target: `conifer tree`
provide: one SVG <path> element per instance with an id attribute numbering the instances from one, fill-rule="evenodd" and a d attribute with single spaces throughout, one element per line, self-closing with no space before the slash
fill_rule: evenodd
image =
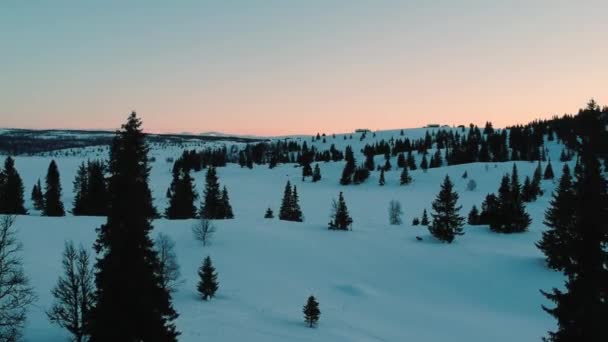
<path id="1" fill-rule="evenodd" d="M 107 169 L 105 163 L 101 161 L 89 161 L 87 164 L 87 178 L 88 184 L 86 193 L 88 197 L 86 201 L 87 205 L 87 214 L 95 216 L 106 216 L 108 211 L 108 188 L 106 176 L 105 174 Z M 152 208 L 153 212 L 156 213 L 156 209 Z"/>
<path id="2" fill-rule="evenodd" d="M 549 160 L 545 169 L 543 177 L 545 180 L 549 180 L 554 178 L 554 173 L 552 169 L 551 161 Z"/>
<path id="3" fill-rule="evenodd" d="M 508 175 L 505 175 L 501 181 L 501 185 L 498 191 L 498 210 L 496 220 L 490 223 L 491 230 L 502 233 L 512 233 L 525 231 L 530 224 L 531 221 L 529 216 L 526 212 L 520 197 L 515 195 L 514 192 L 515 187 L 511 183 Z"/>
<path id="4" fill-rule="evenodd" d="M 384 165 L 382 169 L 382 171 L 390 171 L 392 168 L 392 166 L 390 162 L 390 154 L 389 156 L 386 160 Z"/>
<path id="5" fill-rule="evenodd" d="M 181 169 L 175 174 L 170 188 L 174 189 L 169 200 L 169 205 L 165 211 L 166 217 L 170 219 L 185 219 L 196 218 L 197 210 L 194 203 L 198 196 L 195 189 L 194 181 L 190 175 L 190 169 L 179 168 Z"/>
<path id="6" fill-rule="evenodd" d="M 523 202 L 531 202 L 536 200 L 536 195 L 533 188 L 529 177 L 527 175 L 524 182 L 524 183 L 522 187 L 522 196 L 521 198 Z"/>
<path id="7" fill-rule="evenodd" d="M 570 267 L 570 259 L 565 257 L 565 252 L 570 250 L 574 247 L 570 245 L 572 241 L 572 236 L 574 228 L 574 221 L 573 216 L 575 212 L 576 203 L 576 199 L 574 186 L 568 165 L 564 163 L 563 172 L 559 184 L 552 197 L 549 207 L 545 213 L 545 218 L 544 223 L 549 229 L 543 232 L 541 240 L 536 245 L 546 256 L 547 265 L 551 268 L 558 271 L 563 271 L 565 267 Z"/>
<path id="8" fill-rule="evenodd" d="M 408 151 L 407 160 L 407 165 L 410 170 L 416 170 L 417 168 L 417 166 L 414 158 L 412 154 L 412 150 Z"/>
<path id="9" fill-rule="evenodd" d="M 384 169 L 381 169 L 379 179 L 379 185 L 381 186 L 385 185 L 385 180 Z"/>
<path id="10" fill-rule="evenodd" d="M 288 181 L 285 188 L 282 202 L 281 207 L 279 213 L 279 219 L 282 220 L 289 221 L 302 222 L 303 220 L 302 213 L 299 204 L 299 200 L 296 187 L 294 185 L 292 189 L 291 182 Z"/>
<path id="11" fill-rule="evenodd" d="M 0 214 L 19 215 L 27 214 L 27 212 L 24 206 L 24 189 L 22 180 L 14 165 L 14 159 L 9 156 L 4 160 L 4 167 L 0 172 Z"/>
<path id="12" fill-rule="evenodd" d="M 497 197 L 493 194 L 488 194 L 484 200 L 482 204 L 482 208 L 479 219 L 479 225 L 488 225 L 493 226 L 497 221 L 499 217 L 499 202 Z"/>
<path id="13" fill-rule="evenodd" d="M 314 296 L 310 296 L 308 299 L 306 304 L 303 308 L 304 318 L 306 322 L 310 328 L 314 327 L 317 323 L 319 319 L 320 315 L 319 304 L 316 300 Z"/>
<path id="14" fill-rule="evenodd" d="M 208 219 L 222 219 L 224 215 L 223 210 L 224 212 L 223 204 L 221 200 L 221 195 L 220 188 L 217 175 L 216 168 L 210 165 L 206 174 L 206 182 L 203 199 L 204 201 L 201 207 L 201 217 Z"/>
<path id="15" fill-rule="evenodd" d="M 43 210 L 44 206 L 44 198 L 40 181 L 40 179 L 38 179 L 37 183 L 33 186 L 31 195 L 31 199 L 33 203 L 36 210 Z"/>
<path id="16" fill-rule="evenodd" d="M 428 226 L 430 222 L 428 217 L 427 210 L 425 209 L 423 209 L 423 212 L 421 218 L 420 224 L 424 226 Z"/>
<path id="17" fill-rule="evenodd" d="M 581 171 L 576 173 L 576 180 L 574 186 L 575 200 L 572 226 L 560 235 L 557 243 L 561 246 L 551 252 L 556 253 L 550 257 L 554 260 L 568 260 L 560 265 L 566 276 L 565 290 L 553 288 L 551 292 L 540 291 L 557 306 L 553 308 L 542 308 L 556 319 L 558 324 L 558 331 L 550 332 L 547 341 L 557 342 L 572 341 L 582 341 L 599 342 L 608 340 L 608 329 L 606 323 L 606 315 L 608 311 L 607 295 L 608 291 L 608 271 L 606 264 L 608 253 L 605 247 L 608 243 L 608 200 L 607 183 L 601 172 L 599 163 L 593 152 L 592 141 L 587 140 L 583 145 L 581 155 Z"/>
<path id="18" fill-rule="evenodd" d="M 367 153 L 366 155 L 366 159 L 364 163 L 365 168 L 369 170 L 370 171 L 374 171 L 375 168 L 374 155 L 373 153 Z"/>
<path id="19" fill-rule="evenodd" d="M 274 214 L 271 208 L 269 207 L 266 211 L 264 217 L 264 218 L 269 219 L 270 219 L 274 218 Z"/>
<path id="20" fill-rule="evenodd" d="M 355 171 L 356 167 L 356 161 L 351 146 L 347 146 L 345 150 L 345 157 L 346 163 L 341 176 L 340 183 L 342 185 L 347 185 L 352 183 L 352 176 Z"/>
<path id="21" fill-rule="evenodd" d="M 215 294 L 219 287 L 219 283 L 217 279 L 217 274 L 213 265 L 211 259 L 208 255 L 204 260 L 203 264 L 199 269 L 198 274 L 200 279 L 197 286 L 198 291 L 203 300 L 207 301 L 209 299 L 213 298 Z"/>
<path id="22" fill-rule="evenodd" d="M 86 215 L 86 204 L 85 202 L 88 196 L 87 192 L 88 188 L 88 184 L 87 177 L 88 175 L 86 165 L 83 161 L 79 166 L 73 183 L 74 193 L 74 197 L 72 210 L 72 214 L 76 216 L 82 215 Z"/>
<path id="23" fill-rule="evenodd" d="M 458 194 L 453 191 L 453 184 L 447 174 L 441 187 L 441 190 L 432 205 L 433 211 L 431 214 L 433 218 L 432 224 L 428 228 L 430 233 L 436 238 L 443 242 L 452 243 L 456 235 L 463 235 L 464 233 L 463 229 L 462 229 L 464 218 L 459 215 L 461 207 L 457 206 Z"/>
<path id="24" fill-rule="evenodd" d="M 415 226 L 419 225 L 420 224 L 420 220 L 416 217 L 414 219 L 413 217 L 412 225 Z"/>
<path id="25" fill-rule="evenodd" d="M 171 303 L 171 294 L 163 287 L 160 272 L 160 261 L 149 234 L 152 229 L 151 219 L 158 214 L 152 205 L 152 198 L 148 183 L 150 169 L 148 155 L 149 149 L 145 142 L 145 136 L 141 128 L 141 121 L 133 112 L 114 138 L 110 150 L 108 193 L 109 195 L 107 222 L 99 228 L 95 248 L 98 253 L 95 278 L 96 290 L 96 305 L 91 309 L 90 323 L 90 342 L 121 341 L 177 341 L 178 333 L 173 322 L 178 317 Z"/>
<path id="26" fill-rule="evenodd" d="M 63 203 L 61 200 L 61 190 L 60 177 L 57 165 L 53 159 L 49 166 L 46 178 L 46 186 L 44 196 L 44 203 L 43 216 L 64 216 L 65 214 Z"/>
<path id="27" fill-rule="evenodd" d="M 227 188 L 225 185 L 222 190 L 221 199 L 222 206 L 223 210 L 222 209 L 223 217 L 221 218 L 228 219 L 232 219 L 234 218 L 234 214 L 230 202 Z"/>
<path id="28" fill-rule="evenodd" d="M 411 183 L 412 182 L 412 178 L 409 174 L 407 165 L 405 165 L 400 176 L 400 185 L 406 185 Z"/>
<path id="29" fill-rule="evenodd" d="M 338 201 L 334 201 L 332 204 L 332 218 L 329 224 L 329 230 L 350 230 L 352 225 L 353 221 L 349 214 L 342 192 L 339 193 Z"/>
<path id="30" fill-rule="evenodd" d="M 426 156 L 426 154 L 424 154 L 420 165 L 420 168 L 426 172 L 428 168 L 429 168 L 428 163 Z"/>
<path id="31" fill-rule="evenodd" d="M 403 168 L 407 166 L 406 159 L 405 160 L 405 155 L 403 153 L 399 153 L 397 160 L 397 167 L 399 168 Z"/>
<path id="32" fill-rule="evenodd" d="M 480 220 L 480 215 L 478 210 L 476 206 L 474 204 L 471 210 L 468 215 L 468 224 L 471 225 L 478 225 Z"/>
<path id="33" fill-rule="evenodd" d="M 318 163 L 315 165 L 312 177 L 312 181 L 315 182 L 320 181 L 321 179 L 321 173 L 320 168 Z"/>
<path id="34" fill-rule="evenodd" d="M 511 195 L 513 199 L 513 201 L 520 201 L 521 199 L 521 186 L 519 180 L 518 172 L 516 164 L 514 163 L 512 168 L 511 181 Z"/>

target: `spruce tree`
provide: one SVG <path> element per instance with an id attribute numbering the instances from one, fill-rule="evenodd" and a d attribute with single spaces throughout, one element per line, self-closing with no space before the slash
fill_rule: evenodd
<path id="1" fill-rule="evenodd" d="M 88 197 L 87 191 L 88 189 L 88 174 L 86 165 L 83 161 L 79 166 L 73 183 L 74 194 L 74 198 L 72 208 L 72 214 L 76 216 L 82 215 L 86 215 L 86 201 Z"/>
<path id="2" fill-rule="evenodd" d="M 141 128 L 141 121 L 133 111 L 121 129 L 117 131 L 110 148 L 109 177 L 108 189 L 109 203 L 107 222 L 98 229 L 98 237 L 95 244 L 95 249 L 98 254 L 96 266 L 96 303 L 91 312 L 90 342 L 121 341 L 177 341 L 178 333 L 174 324 L 177 314 L 171 304 L 171 294 L 163 287 L 160 272 L 160 261 L 149 234 L 152 229 L 151 219 L 158 214 L 152 205 L 152 198 L 148 183 L 150 169 L 148 155 L 149 149 L 145 142 L 145 136 Z"/>
<path id="3" fill-rule="evenodd" d="M 208 219 L 222 219 L 224 215 L 223 210 L 224 212 L 223 204 L 221 200 L 221 195 L 220 188 L 217 175 L 216 168 L 212 166 L 209 166 L 206 176 L 206 182 L 203 199 L 204 201 L 201 207 L 201 217 Z"/>
<path id="4" fill-rule="evenodd" d="M 353 221 L 349 214 L 342 192 L 340 192 L 337 203 L 335 200 L 332 204 L 332 219 L 329 223 L 329 230 L 350 230 L 352 225 Z"/>
<path id="5" fill-rule="evenodd" d="M 501 181 L 501 185 L 498 191 L 498 210 L 496 220 L 490 223 L 491 230 L 502 233 L 513 233 L 526 231 L 531 221 L 529 216 L 525 211 L 521 198 L 514 193 L 516 188 L 511 183 L 508 175 L 505 175 Z"/>
<path id="6" fill-rule="evenodd" d="M 499 215 L 499 202 L 497 197 L 493 194 L 488 194 L 484 200 L 482 204 L 482 208 L 479 219 L 479 225 L 486 225 L 493 226 L 498 221 Z"/>
<path id="7" fill-rule="evenodd" d="M 411 183 L 412 182 L 412 178 L 409 174 L 407 165 L 405 165 L 400 176 L 400 185 L 406 185 Z"/>
<path id="8" fill-rule="evenodd" d="M 274 218 L 274 214 L 271 208 L 269 207 L 266 211 L 264 217 L 264 218 L 269 219 L 270 219 Z"/>
<path id="9" fill-rule="evenodd" d="M 197 286 L 197 289 L 202 299 L 206 301 L 214 297 L 216 292 L 219 287 L 219 283 L 217 279 L 217 274 L 213 265 L 211 259 L 208 255 L 199 269 L 198 274 L 200 279 Z"/>
<path id="10" fill-rule="evenodd" d="M 379 185 L 381 186 L 385 185 L 385 180 L 384 169 L 381 169 L 379 179 Z"/>
<path id="11" fill-rule="evenodd" d="M 443 242 L 452 243 L 456 235 L 463 235 L 464 233 L 462 228 L 464 220 L 459 214 L 461 207 L 456 205 L 459 197 L 457 193 L 453 189 L 453 184 L 448 176 L 446 175 L 440 191 L 435 200 L 432 204 L 433 210 L 431 214 L 433 218 L 432 224 L 428 227 L 429 231 L 434 237 Z"/>
<path id="12" fill-rule="evenodd" d="M 557 305 L 553 308 L 543 307 L 545 311 L 557 319 L 558 331 L 550 332 L 547 340 L 552 342 L 577 341 L 603 342 L 608 340 L 608 329 L 606 322 L 608 311 L 608 271 L 606 264 L 608 253 L 605 247 L 608 243 L 608 198 L 607 183 L 601 172 L 599 162 L 592 152 L 593 148 L 587 140 L 581 150 L 581 171 L 576 173 L 574 192 L 576 199 L 574 204 L 573 223 L 565 234 L 560 234 L 558 243 L 560 247 L 552 251 L 557 254 L 550 257 L 556 260 L 569 260 L 561 265 L 567 278 L 564 290 L 555 288 L 550 293 L 542 292 L 546 297 Z"/>
<path id="13" fill-rule="evenodd" d="M 306 305 L 303 308 L 304 318 L 306 322 L 310 328 L 314 327 L 317 323 L 319 319 L 320 315 L 319 304 L 314 296 L 310 296 L 307 301 Z"/>
<path id="14" fill-rule="evenodd" d="M 513 201 L 520 201 L 521 199 L 521 186 L 519 180 L 518 172 L 516 164 L 514 163 L 512 168 L 511 181 L 511 195 L 513 199 Z"/>
<path id="15" fill-rule="evenodd" d="M 421 218 L 420 224 L 424 226 L 428 226 L 430 222 L 428 217 L 427 210 L 425 209 L 423 209 L 423 212 Z"/>
<path id="16" fill-rule="evenodd" d="M 417 166 L 414 158 L 412 154 L 412 150 L 408 151 L 407 160 L 407 165 L 410 170 L 416 170 L 417 168 Z"/>
<path id="17" fill-rule="evenodd" d="M 426 156 L 426 154 L 424 154 L 421 162 L 420 167 L 425 173 L 429 167 L 428 162 Z"/>
<path id="18" fill-rule="evenodd" d="M 197 210 L 194 203 L 198 197 L 198 195 L 195 190 L 194 181 L 190 175 L 190 170 L 186 169 L 180 168 L 173 180 L 171 186 L 173 190 L 169 201 L 169 205 L 165 212 L 166 217 L 170 219 L 185 219 L 196 218 Z"/>
<path id="19" fill-rule="evenodd" d="M 374 171 L 375 168 L 374 155 L 373 153 L 367 153 L 366 155 L 366 159 L 364 163 L 365 168 L 370 171 Z"/>
<path id="20" fill-rule="evenodd" d="M 44 203 L 43 216 L 64 216 L 65 214 L 63 203 L 61 199 L 61 190 L 60 177 L 57 165 L 53 159 L 49 166 L 46 178 L 46 184 L 44 196 Z"/>
<path id="21" fill-rule="evenodd" d="M 468 221 L 467 221 L 469 225 L 478 225 L 480 221 L 480 216 L 479 211 L 475 205 L 474 204 L 471 210 L 468 215 Z"/>
<path id="22" fill-rule="evenodd" d="M 545 180 L 549 180 L 554 178 L 554 173 L 552 168 L 551 161 L 549 160 L 545 169 L 543 177 Z"/>
<path id="23" fill-rule="evenodd" d="M 531 183 L 530 179 L 527 175 L 524 182 L 524 183 L 522 187 L 522 191 L 521 198 L 523 202 L 531 202 L 536 200 L 536 195 Z"/>
<path id="24" fill-rule="evenodd" d="M 315 165 L 312 177 L 312 182 L 317 182 L 321 180 L 321 173 L 320 168 L 318 163 Z"/>
<path id="25" fill-rule="evenodd" d="M 564 164 L 563 171 L 559 184 L 552 197 L 549 207 L 545 213 L 545 218 L 544 223 L 549 229 L 543 232 L 541 240 L 536 245 L 546 256 L 547 265 L 554 270 L 561 271 L 570 266 L 570 259 L 566 257 L 566 251 L 570 251 L 573 247 L 571 244 L 574 227 L 574 221 L 573 217 L 575 210 L 577 200 L 570 170 L 567 164 Z"/>
<path id="26" fill-rule="evenodd" d="M 9 156 L 4 160 L 4 167 L 0 172 L 0 214 L 4 214 L 13 215 L 17 214 L 22 215 L 26 214 L 27 212 L 24 206 L 24 189 L 22 180 L 14 165 L 14 159 Z"/>
<path id="27" fill-rule="evenodd" d="M 40 179 L 38 179 L 37 183 L 33 186 L 31 195 L 31 199 L 33 203 L 36 210 L 43 210 L 44 206 L 44 198 L 40 181 Z"/>
<path id="28" fill-rule="evenodd" d="M 223 219 L 232 219 L 234 218 L 234 214 L 230 202 L 227 188 L 225 185 L 222 190 L 221 199 L 222 207 L 222 211 L 223 215 L 222 216 Z"/>
<path id="29" fill-rule="evenodd" d="M 294 184 L 292 194 L 292 199 L 291 203 L 292 203 L 291 211 L 292 221 L 298 222 L 302 222 L 303 220 L 303 216 L 299 203 L 299 196 L 297 192 L 297 188 Z"/>
<path id="30" fill-rule="evenodd" d="M 420 224 L 420 220 L 419 219 L 415 217 L 414 219 L 413 217 L 412 225 L 415 226 L 419 225 Z"/>
<path id="31" fill-rule="evenodd" d="M 279 219 L 282 220 L 289 221 L 302 222 L 303 220 L 302 213 L 299 205 L 299 201 L 297 193 L 297 190 L 295 186 L 292 189 L 291 183 L 288 181 L 285 188 L 283 197 L 282 202 L 279 213 Z"/>

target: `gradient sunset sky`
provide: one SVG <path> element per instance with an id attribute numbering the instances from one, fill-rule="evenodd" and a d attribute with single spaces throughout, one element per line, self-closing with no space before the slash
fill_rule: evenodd
<path id="1" fill-rule="evenodd" d="M 601 104 L 608 104 L 608 0 L 557 1 L 462 1 L 304 0 L 128 1 L 1 0 L 0 5 L 0 127 L 116 129 L 133 109 L 143 117 L 147 132 L 195 132 L 218 131 L 243 134 L 273 135 L 345 132 L 358 128 L 382 129 L 416 127 L 429 123 L 454 124 L 483 123 L 490 119 L 497 127 L 575 111 L 593 97 Z"/>

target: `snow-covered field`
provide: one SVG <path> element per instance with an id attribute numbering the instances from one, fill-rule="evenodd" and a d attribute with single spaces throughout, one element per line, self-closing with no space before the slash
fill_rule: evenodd
<path id="1" fill-rule="evenodd" d="M 283 164 L 271 170 L 266 166 L 256 166 L 251 170 L 232 164 L 218 170 L 221 183 L 227 185 L 236 219 L 216 222 L 218 230 L 211 245 L 204 247 L 192 237 L 191 228 L 195 220 L 172 221 L 161 219 L 154 222 L 154 234 L 165 232 L 175 240 L 183 281 L 173 298 L 180 316 L 177 321 L 181 341 L 343 341 L 506 341 L 537 341 L 556 325 L 540 306 L 549 304 L 538 290 L 562 285 L 562 276 L 544 267 L 542 254 L 534 246 L 544 228 L 541 221 L 555 183 L 543 180 L 545 195 L 527 207 L 533 221 L 528 233 L 503 235 L 493 233 L 485 226 L 465 226 L 466 233 L 450 245 L 435 242 L 424 226 L 411 226 L 412 217 L 419 217 L 425 207 L 428 211 L 445 175 L 450 175 L 460 196 L 461 214 L 465 217 L 474 203 L 479 207 L 486 194 L 497 190 L 502 175 L 511 171 L 513 163 L 481 163 L 412 171 L 413 184 L 399 187 L 399 170 L 386 172 L 386 186 L 378 186 L 379 172 L 374 172 L 365 184 L 345 187 L 338 184 L 344 162 L 320 164 L 323 178 L 319 183 L 301 182 L 301 168 Z M 50 291 L 61 271 L 60 259 L 65 240 L 72 240 L 90 248 L 96 236 L 95 230 L 105 219 L 97 217 L 75 217 L 53 218 L 39 217 L 28 200 L 31 186 L 46 174 L 50 157 L 16 157 L 16 165 L 26 185 L 27 206 L 33 216 L 19 216 L 16 224 L 24 249 L 24 265 L 38 296 L 37 304 L 30 310 L 25 335 L 27 342 L 66 341 L 69 334 L 48 322 L 45 313 L 52 301 Z M 152 150 L 155 158 L 150 180 L 157 208 L 161 211 L 166 207 L 165 192 L 170 182 L 172 164 L 165 161 L 166 157 L 177 157 L 182 151 L 174 148 Z M 271 207 L 277 214 L 286 180 L 297 185 L 305 223 L 293 223 L 262 219 L 266 208 Z M 211 256 L 219 274 L 220 287 L 217 298 L 207 302 L 201 301 L 196 294 L 197 269 L 206 255 Z M 343 190 L 353 220 L 353 232 L 327 231 L 331 202 Z M 84 155 L 57 158 L 63 186 L 63 199 L 67 210 L 71 208 L 73 180 L 77 165 L 88 158 Z M 303 324 L 302 307 L 310 294 L 318 298 L 322 312 L 318 328 L 310 329 Z M 323 151 L 333 143 L 340 149 L 350 143 L 356 152 L 373 138 L 369 137 L 361 142 L 355 133 L 352 140 L 328 136 L 327 143 L 314 142 Z M 405 212 L 403 226 L 388 225 L 388 203 L 394 199 L 400 201 Z M 557 180 L 561 173 L 562 163 L 558 162 L 561 147 L 553 143 L 548 145 Z M 521 181 L 533 173 L 536 163 L 517 162 Z M 398 130 L 379 133 L 375 139 L 400 138 Z M 424 136 L 425 129 L 406 130 L 406 137 L 417 138 Z M 204 171 L 195 174 L 198 190 L 202 192 Z M 469 179 L 477 181 L 476 191 L 465 190 Z M 363 156 L 357 153 L 357 161 L 362 162 Z M 376 163 L 382 163 L 382 156 L 377 156 Z M 467 170 L 468 180 L 460 177 Z M 309 145 L 311 137 L 302 137 Z"/>

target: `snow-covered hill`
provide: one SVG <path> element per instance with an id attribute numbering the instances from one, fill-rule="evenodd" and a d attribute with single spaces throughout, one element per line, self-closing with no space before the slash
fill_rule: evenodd
<path id="1" fill-rule="evenodd" d="M 542 219 L 555 183 L 543 180 L 545 195 L 527 207 L 533 221 L 528 233 L 508 235 L 493 234 L 484 226 L 465 226 L 466 234 L 450 245 L 435 242 L 424 226 L 411 226 L 412 217 L 419 217 L 424 209 L 429 210 L 445 174 L 451 177 L 460 196 L 461 214 L 466 215 L 474 203 L 479 207 L 485 195 L 498 189 L 501 175 L 511 171 L 513 163 L 480 163 L 411 171 L 414 183 L 399 187 L 399 170 L 386 172 L 386 186 L 378 186 L 378 172 L 373 172 L 365 184 L 341 187 L 338 183 L 344 162 L 320 163 L 323 179 L 317 183 L 301 181 L 301 170 L 291 165 L 280 165 L 273 169 L 256 165 L 252 170 L 232 164 L 218 170 L 221 183 L 227 185 L 236 219 L 216 222 L 218 230 L 212 244 L 204 247 L 192 237 L 191 228 L 195 220 L 156 220 L 154 234 L 165 232 L 174 239 L 184 281 L 174 296 L 174 304 L 180 315 L 177 321 L 181 341 L 286 341 L 537 341 L 556 324 L 541 308 L 546 302 L 538 290 L 562 285 L 562 276 L 544 267 L 542 255 L 534 245 L 543 230 Z M 19 217 L 16 224 L 24 247 L 24 264 L 39 299 L 30 311 L 25 337 L 28 342 L 65 341 L 69 338 L 65 331 L 48 323 L 45 313 L 52 301 L 50 291 L 61 271 L 60 259 L 65 240 L 72 240 L 90 248 L 96 236 L 95 230 L 105 219 L 94 217 L 40 218 L 28 199 L 27 206 L 32 215 Z M 165 159 L 180 155 L 182 146 L 155 145 L 151 152 L 155 157 L 150 180 L 157 208 L 162 211 L 166 206 L 165 192 L 170 183 L 172 164 Z M 305 222 L 297 223 L 262 219 L 267 206 L 277 212 L 287 179 L 297 185 Z M 367 133 L 366 139 L 360 141 L 360 134 L 326 136 L 326 142 L 312 141 L 310 136 L 294 137 L 325 150 L 333 143 L 339 150 L 350 144 L 361 162 L 360 148 L 367 143 L 401 137 L 400 130 Z M 220 285 L 217 298 L 207 303 L 199 300 L 196 293 L 197 269 L 206 255 L 211 256 L 218 270 Z M 103 153 L 86 152 L 57 157 L 66 208 L 71 208 L 73 179 L 78 165 L 87 158 L 104 157 Z M 51 158 L 47 156 L 18 156 L 15 161 L 28 193 L 35 182 L 43 178 Z M 352 232 L 327 231 L 331 202 L 342 190 L 354 222 Z M 319 298 L 321 313 L 319 328 L 309 329 L 303 323 L 301 309 L 310 294 Z M 400 201 L 405 212 L 403 226 L 388 225 L 388 203 L 394 199 Z M 561 175 L 560 147 L 555 141 L 547 144 L 557 177 Z M 532 174 L 536 163 L 517 162 L 521 178 Z M 424 136 L 426 129 L 405 130 L 405 137 L 416 139 Z M 194 174 L 198 190 L 202 192 L 204 171 Z M 470 178 L 477 182 L 477 190 L 467 192 L 466 183 Z M 467 171 L 469 179 L 461 177 Z"/>

